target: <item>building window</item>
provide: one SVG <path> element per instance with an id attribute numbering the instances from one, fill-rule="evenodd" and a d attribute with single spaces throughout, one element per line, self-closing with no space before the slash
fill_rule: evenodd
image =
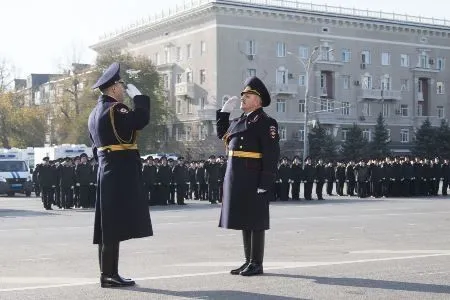
<path id="1" fill-rule="evenodd" d="M 400 142 L 403 143 L 408 143 L 409 141 L 409 129 L 401 129 L 400 136 Z"/>
<path id="2" fill-rule="evenodd" d="M 383 103 L 382 106 L 382 116 L 386 118 L 387 117 L 389 117 L 390 113 L 389 104 L 387 103 Z"/>
<path id="3" fill-rule="evenodd" d="M 437 106 L 437 112 L 438 118 L 442 118 L 440 119 L 444 118 L 444 107 L 442 106 Z"/>
<path id="4" fill-rule="evenodd" d="M 164 63 L 167 64 L 171 62 L 170 52 L 170 48 L 165 48 L 164 53 Z"/>
<path id="5" fill-rule="evenodd" d="M 304 113 L 305 111 L 305 100 L 299 100 L 299 113 Z"/>
<path id="6" fill-rule="evenodd" d="M 305 46 L 300 46 L 299 49 L 299 56 L 301 59 L 305 59 L 305 60 L 309 58 L 309 47 Z"/>
<path id="7" fill-rule="evenodd" d="M 247 71 L 248 77 L 252 77 L 256 76 L 257 72 L 256 74 L 256 69 L 247 69 Z"/>
<path id="8" fill-rule="evenodd" d="M 299 141 L 304 141 L 305 132 L 304 129 L 300 129 L 298 132 L 298 137 Z"/>
<path id="9" fill-rule="evenodd" d="M 418 103 L 417 106 L 417 116 L 423 116 L 423 103 Z"/>
<path id="10" fill-rule="evenodd" d="M 177 114 L 181 114 L 182 106 L 182 101 L 179 99 L 177 99 L 176 104 L 176 112 Z"/>
<path id="11" fill-rule="evenodd" d="M 371 133 L 370 129 L 364 129 L 363 132 L 363 138 L 369 142 L 371 141 Z"/>
<path id="12" fill-rule="evenodd" d="M 192 71 L 187 71 L 186 74 L 186 81 L 187 83 L 191 83 L 193 82 L 193 78 Z"/>
<path id="13" fill-rule="evenodd" d="M 181 61 L 182 59 L 182 51 L 181 47 L 177 47 L 176 50 L 176 61 Z"/>
<path id="14" fill-rule="evenodd" d="M 389 74 L 385 74 L 385 75 L 381 77 L 381 89 L 384 90 L 390 90 L 391 88 L 391 78 Z"/>
<path id="15" fill-rule="evenodd" d="M 362 77 L 362 89 L 372 89 L 372 77 L 370 75 L 366 75 Z"/>
<path id="16" fill-rule="evenodd" d="M 283 42 L 278 42 L 277 45 L 277 57 L 286 57 L 286 44 Z"/>
<path id="17" fill-rule="evenodd" d="M 386 66 L 389 65 L 390 65 L 390 53 L 386 52 L 382 52 L 382 58 L 381 56 L 382 65 Z"/>
<path id="18" fill-rule="evenodd" d="M 343 115 L 349 115 L 350 113 L 350 102 L 342 102 L 342 106 L 341 113 Z"/>
<path id="19" fill-rule="evenodd" d="M 348 49 L 343 49 L 342 52 L 342 62 L 347 63 L 349 63 L 351 60 L 351 51 Z"/>
<path id="20" fill-rule="evenodd" d="M 320 60 L 327 61 L 333 61 L 333 55 L 330 47 L 322 46 L 320 48 Z"/>
<path id="21" fill-rule="evenodd" d="M 445 66 L 445 59 L 443 58 L 438 58 L 437 61 L 437 67 L 436 65 L 437 70 L 441 70 L 440 71 L 444 70 Z"/>
<path id="22" fill-rule="evenodd" d="M 192 49 L 191 44 L 188 44 L 186 47 L 187 58 L 189 59 L 192 58 Z"/>
<path id="23" fill-rule="evenodd" d="M 341 132 L 341 139 L 342 141 L 346 141 L 347 139 L 347 137 L 348 129 L 342 129 Z"/>
<path id="24" fill-rule="evenodd" d="M 429 60 L 428 55 L 427 55 L 423 53 L 419 55 L 419 68 L 426 69 L 430 68 L 429 67 Z"/>
<path id="25" fill-rule="evenodd" d="M 285 68 L 281 68 L 277 70 L 276 75 L 276 82 L 278 85 L 283 84 L 283 85 L 288 83 L 288 77 L 287 79 L 288 74 L 287 70 L 283 69 Z"/>
<path id="26" fill-rule="evenodd" d="M 370 64 L 371 62 L 371 56 L 370 51 L 366 50 L 365 50 L 361 52 L 361 63 L 366 64 Z"/>
<path id="27" fill-rule="evenodd" d="M 280 126 L 279 129 L 279 136 L 280 140 L 286 140 L 287 138 L 286 139 L 287 135 L 286 128 L 284 126 Z"/>
<path id="28" fill-rule="evenodd" d="M 405 92 L 409 91 L 409 79 L 401 79 L 401 91 Z"/>
<path id="29" fill-rule="evenodd" d="M 400 61 L 401 67 L 409 67 L 410 63 L 409 55 L 405 54 L 401 54 L 401 58 L 400 56 L 401 62 Z"/>
<path id="30" fill-rule="evenodd" d="M 176 76 L 176 82 L 177 84 L 182 83 L 182 75 L 184 74 L 180 73 L 177 73 Z"/>
<path id="31" fill-rule="evenodd" d="M 199 140 L 205 140 L 206 138 L 207 133 L 207 129 L 206 125 L 200 125 L 202 124 L 198 125 L 198 134 Z"/>
<path id="32" fill-rule="evenodd" d="M 207 70 L 204 69 L 200 70 L 200 84 L 201 84 L 205 83 L 206 79 L 206 71 Z"/>
<path id="33" fill-rule="evenodd" d="M 247 40 L 246 43 L 246 54 L 249 55 L 256 55 L 256 42 L 253 40 Z"/>
<path id="34" fill-rule="evenodd" d="M 181 136 L 180 131 L 178 127 L 176 127 L 175 130 L 175 137 L 176 141 L 181 141 Z"/>
<path id="35" fill-rule="evenodd" d="M 437 82 L 436 87 L 438 96 L 439 95 L 443 94 L 445 93 L 444 88 L 444 83 L 442 82 Z"/>
<path id="36" fill-rule="evenodd" d="M 306 75 L 304 74 L 300 74 L 299 77 L 299 86 L 305 86 L 306 84 Z"/>
<path id="37" fill-rule="evenodd" d="M 321 99 L 321 111 L 325 111 L 330 112 L 334 111 L 334 101 L 327 99 Z"/>
<path id="38" fill-rule="evenodd" d="M 408 105 L 406 104 L 402 104 L 400 108 L 400 112 L 401 116 L 406 117 L 408 116 Z"/>
<path id="39" fill-rule="evenodd" d="M 364 103 L 363 106 L 363 115 L 366 116 L 371 116 L 371 114 L 370 103 Z"/>
<path id="40" fill-rule="evenodd" d="M 192 139 L 192 128 L 189 126 L 188 125 L 185 129 L 185 140 L 187 141 L 191 141 Z"/>
<path id="41" fill-rule="evenodd" d="M 286 100 L 282 99 L 277 99 L 276 106 L 276 111 L 279 113 L 285 113 L 286 111 Z"/>
<path id="42" fill-rule="evenodd" d="M 191 114 L 192 112 L 193 103 L 193 99 L 192 98 L 188 98 L 187 101 L 187 113 Z"/>
<path id="43" fill-rule="evenodd" d="M 205 97 L 200 97 L 199 100 L 199 105 L 201 110 L 204 110 L 205 108 Z"/>
<path id="44" fill-rule="evenodd" d="M 343 77 L 342 75 L 343 81 L 343 89 L 347 90 L 350 89 L 350 76 L 346 75 L 344 75 Z"/>
<path id="45" fill-rule="evenodd" d="M 200 46 L 200 54 L 203 55 L 206 51 L 206 43 L 205 41 L 201 41 Z"/>
<path id="46" fill-rule="evenodd" d="M 154 59 L 155 65 L 160 65 L 160 57 L 159 53 L 155 53 L 154 55 Z"/>
<path id="47" fill-rule="evenodd" d="M 169 78 L 168 74 L 162 74 L 163 89 L 166 90 L 170 89 L 169 88 Z"/>

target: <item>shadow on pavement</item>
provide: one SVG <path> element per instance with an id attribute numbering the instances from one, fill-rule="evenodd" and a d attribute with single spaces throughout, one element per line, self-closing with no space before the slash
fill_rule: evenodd
<path id="1" fill-rule="evenodd" d="M 397 281 L 379 280 L 360 278 L 341 278 L 327 277 L 309 276 L 301 275 L 279 274 L 272 273 L 264 275 L 268 276 L 290 278 L 299 279 L 314 280 L 318 284 L 353 287 L 372 288 L 401 291 L 418 292 L 429 293 L 450 294 L 450 286 L 446 285 L 442 285 L 422 283 L 405 282 Z"/>
<path id="2" fill-rule="evenodd" d="M 197 299 L 213 299 L 218 300 L 222 299 L 233 300 L 251 299 L 258 300 L 308 300 L 306 299 L 296 298 L 281 296 L 269 295 L 257 293 L 226 290 L 199 291 L 174 291 L 158 289 L 146 288 L 137 286 L 129 289 L 129 290 L 139 292 L 151 294 L 170 296 L 179 297 L 183 297 Z"/>
<path id="3" fill-rule="evenodd" d="M 0 209 L 0 218 L 4 218 L 23 217 L 34 217 L 43 216 L 54 215 L 53 213 L 42 211 L 23 210 L 15 209 Z"/>

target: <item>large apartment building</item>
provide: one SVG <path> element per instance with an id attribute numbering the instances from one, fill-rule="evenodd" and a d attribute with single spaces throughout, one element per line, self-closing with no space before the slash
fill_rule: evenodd
<path id="1" fill-rule="evenodd" d="M 446 60 L 450 55 L 450 25 L 448 21 L 308 4 L 304 4 L 295 0 L 261 1 L 196 0 L 144 22 L 134 24 L 124 31 L 105 36 L 90 47 L 99 53 L 113 49 L 148 56 L 157 66 L 163 79 L 167 103 L 174 111 L 176 117 L 169 123 L 166 137 L 168 148 L 178 144 L 179 152 L 200 153 L 223 152 L 223 145 L 215 136 L 215 113 L 229 97 L 240 93 L 244 79 L 253 74 L 263 79 L 272 94 L 272 104 L 265 110 L 278 120 L 282 150 L 286 155 L 302 154 L 306 105 L 308 110 L 308 126 L 318 120 L 337 141 L 345 141 L 348 130 L 354 122 L 362 127 L 366 138 L 371 141 L 377 116 L 382 113 L 388 126 L 393 150 L 397 152 L 408 152 L 416 130 L 427 117 L 437 127 L 450 110 L 446 86 L 449 80 L 450 66 L 446 66 Z M 305 93 L 308 86 L 309 96 L 305 102 Z M 239 108 L 232 115 L 239 116 Z"/>

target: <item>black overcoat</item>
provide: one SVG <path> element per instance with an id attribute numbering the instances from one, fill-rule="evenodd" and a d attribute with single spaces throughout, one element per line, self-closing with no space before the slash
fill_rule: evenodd
<path id="1" fill-rule="evenodd" d="M 136 131 L 142 129 L 148 124 L 150 104 L 148 97 L 141 95 L 133 97 L 134 110 L 130 110 L 127 106 L 106 95 L 101 95 L 89 118 L 89 130 L 91 139 L 93 143 L 93 151 L 99 162 L 97 177 L 97 195 L 94 230 L 94 244 L 105 243 L 113 243 L 135 238 L 147 237 L 153 235 L 148 206 L 144 193 L 142 166 L 138 150 L 110 151 L 98 151 L 96 148 L 120 144 L 113 130 L 114 125 L 119 138 L 135 143 Z"/>
<path id="2" fill-rule="evenodd" d="M 224 228 L 240 230 L 269 230 L 269 203 L 274 197 L 272 190 L 276 177 L 277 163 L 279 159 L 279 144 L 278 125 L 276 121 L 270 117 L 261 108 L 251 113 L 247 118 L 243 116 L 229 121 L 229 113 L 217 112 L 217 135 L 227 143 L 227 150 L 262 153 L 262 158 L 245 158 L 233 156 L 228 157 L 223 186 L 223 200 L 219 225 Z M 258 188 L 268 191 L 257 195 Z"/>

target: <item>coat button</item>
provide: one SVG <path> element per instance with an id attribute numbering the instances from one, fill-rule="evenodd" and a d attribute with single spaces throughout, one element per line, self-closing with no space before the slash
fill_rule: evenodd
<path id="1" fill-rule="evenodd" d="M 241 137 L 241 140 L 245 139 L 243 138 L 245 137 Z"/>
<path id="2" fill-rule="evenodd" d="M 242 149 L 244 147 L 242 145 L 238 148 Z"/>

